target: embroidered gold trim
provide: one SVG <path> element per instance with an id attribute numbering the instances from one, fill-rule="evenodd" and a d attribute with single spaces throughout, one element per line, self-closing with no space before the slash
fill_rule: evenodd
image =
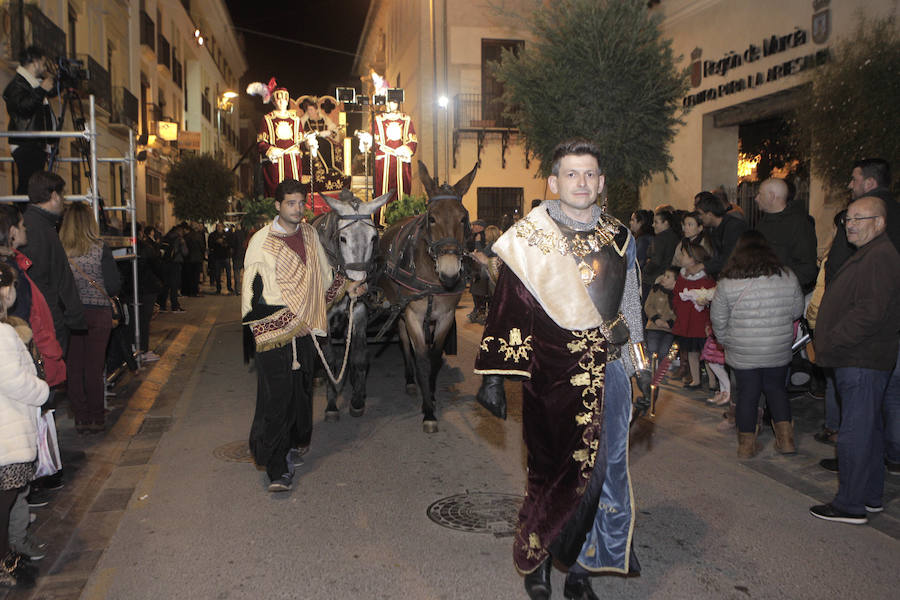
<path id="1" fill-rule="evenodd" d="M 583 370 L 572 376 L 569 382 L 575 387 L 582 387 L 582 404 L 585 410 L 576 414 L 576 424 L 584 428 L 582 435 L 582 447 L 574 451 L 572 455 L 573 459 L 580 464 L 581 484 L 578 489 L 578 493 L 583 493 L 592 472 L 599 443 L 599 438 L 603 407 L 603 395 L 606 360 L 597 361 L 597 356 L 604 353 L 605 338 L 598 329 L 572 332 L 575 339 L 566 345 L 571 354 L 584 354 L 577 365 Z"/>
<path id="2" fill-rule="evenodd" d="M 617 253 L 623 257 L 628 244 L 626 237 L 626 243 L 620 248 L 615 242 L 615 237 L 621 225 L 619 221 L 606 215 L 601 215 L 593 231 L 589 234 L 577 234 L 571 243 L 560 232 L 543 230 L 529 219 L 520 220 L 516 226 L 516 237 L 526 239 L 528 244 L 538 248 L 544 255 L 554 251 L 563 256 L 572 255 L 579 261 L 577 265 L 584 285 L 590 284 L 595 279 L 595 274 L 588 264 L 584 261 L 584 257 L 593 252 L 598 252 L 603 246 L 612 245 Z"/>
<path id="3" fill-rule="evenodd" d="M 503 338 L 496 338 L 493 336 L 485 336 L 479 348 L 487 353 L 491 350 L 488 344 L 496 339 L 498 343 L 497 353 L 503 354 L 503 360 L 507 362 L 511 361 L 517 363 L 521 360 L 528 360 L 533 349 L 531 345 L 532 336 L 530 335 L 522 339 L 521 329 L 514 328 L 509 331 L 508 340 Z"/>

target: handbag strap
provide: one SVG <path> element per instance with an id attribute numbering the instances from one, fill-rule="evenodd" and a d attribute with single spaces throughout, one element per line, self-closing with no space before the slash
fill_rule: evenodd
<path id="1" fill-rule="evenodd" d="M 70 258 L 68 260 L 70 265 L 83 277 L 87 280 L 89 284 L 100 292 L 109 300 L 110 304 L 113 304 L 113 301 L 109 294 L 106 291 L 103 286 L 99 285 L 96 281 L 91 278 L 81 269 L 79 265 Z"/>

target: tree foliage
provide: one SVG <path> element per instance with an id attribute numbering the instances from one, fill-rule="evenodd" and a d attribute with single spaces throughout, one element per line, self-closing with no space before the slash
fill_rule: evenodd
<path id="1" fill-rule="evenodd" d="M 273 219 L 278 214 L 273 198 L 247 198 L 242 201 L 244 214 L 241 217 L 241 224 L 243 229 L 247 231 L 251 230 L 264 223 Z"/>
<path id="2" fill-rule="evenodd" d="M 623 195 L 636 199 L 636 190 L 655 173 L 671 173 L 669 146 L 682 122 L 681 99 L 688 90 L 688 70 L 677 68 L 670 40 L 663 38 L 659 27 L 661 16 L 649 13 L 645 0 L 555 0 L 538 7 L 528 25 L 534 37 L 518 55 L 506 50 L 494 73 L 504 86 L 503 100 L 506 110 L 524 136 L 527 149 L 540 160 L 540 175 L 549 176 L 552 151 L 559 142 L 573 138 L 584 138 L 598 143 L 605 158 L 601 166 L 606 173 L 611 190 L 619 190 L 619 198 L 610 196 L 610 209 L 621 214 Z"/>
<path id="3" fill-rule="evenodd" d="M 845 189 L 854 161 L 864 158 L 884 158 L 896 168 L 900 163 L 900 54 L 900 34 L 895 14 L 885 18 L 860 18 L 855 30 L 849 37 L 838 40 L 833 46 L 831 61 L 811 72 L 811 84 L 804 90 L 792 122 L 795 142 L 799 147 L 808 144 L 812 171 L 834 190 Z"/>
<path id="4" fill-rule="evenodd" d="M 200 155 L 184 155 L 173 164 L 166 176 L 166 192 L 173 204 L 174 214 L 179 220 L 212 221 L 222 220 L 225 215 L 228 197 L 232 194 L 235 187 L 235 176 L 226 166 L 208 154 Z"/>
<path id="5" fill-rule="evenodd" d="M 385 215 L 385 222 L 390 225 L 407 217 L 424 213 L 427 209 L 427 200 L 425 196 L 415 196 L 404 194 L 401 200 L 394 201 L 387 205 Z"/>

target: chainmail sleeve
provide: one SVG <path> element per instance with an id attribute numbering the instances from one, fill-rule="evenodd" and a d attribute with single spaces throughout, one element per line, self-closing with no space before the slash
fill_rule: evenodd
<path id="1" fill-rule="evenodd" d="M 620 312 L 624 317 L 630 331 L 630 343 L 644 342 L 644 332 L 641 301 L 641 288 L 638 278 L 638 269 L 634 241 L 629 234 L 630 241 L 627 252 L 627 259 L 631 266 L 626 273 L 625 285 L 620 307 Z M 627 374 L 631 376 L 634 372 L 634 367 L 631 361 L 629 352 L 622 352 L 622 361 Z"/>

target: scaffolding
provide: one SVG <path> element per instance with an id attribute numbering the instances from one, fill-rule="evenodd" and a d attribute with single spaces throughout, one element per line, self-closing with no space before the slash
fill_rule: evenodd
<path id="1" fill-rule="evenodd" d="M 141 331 L 138 317 L 140 302 L 138 286 L 137 217 L 135 192 L 136 188 L 136 144 L 134 131 L 129 128 L 128 137 L 129 147 L 127 156 L 121 157 L 98 157 L 95 96 L 89 95 L 89 115 L 83 131 L 24 131 L 0 132 L 0 138 L 80 138 L 86 140 L 89 146 L 90 182 L 88 193 L 81 195 L 66 195 L 63 200 L 89 202 L 92 206 L 95 219 L 100 223 L 100 202 L 98 164 L 109 163 L 127 165 L 129 176 L 129 191 L 127 197 L 127 203 L 123 206 L 103 206 L 103 210 L 111 212 L 120 211 L 130 214 L 130 240 L 131 250 L 129 254 L 117 257 L 117 260 L 130 260 L 132 269 L 132 318 L 135 342 L 132 351 L 139 366 L 141 362 L 141 354 L 136 351 L 139 347 Z M 0 195 L 0 202 L 27 202 L 29 197 L 20 195 Z M 82 157 L 73 157 L 67 158 L 57 157 L 56 162 L 82 162 Z M 14 162 L 13 157 L 0 157 L 0 162 Z"/>

